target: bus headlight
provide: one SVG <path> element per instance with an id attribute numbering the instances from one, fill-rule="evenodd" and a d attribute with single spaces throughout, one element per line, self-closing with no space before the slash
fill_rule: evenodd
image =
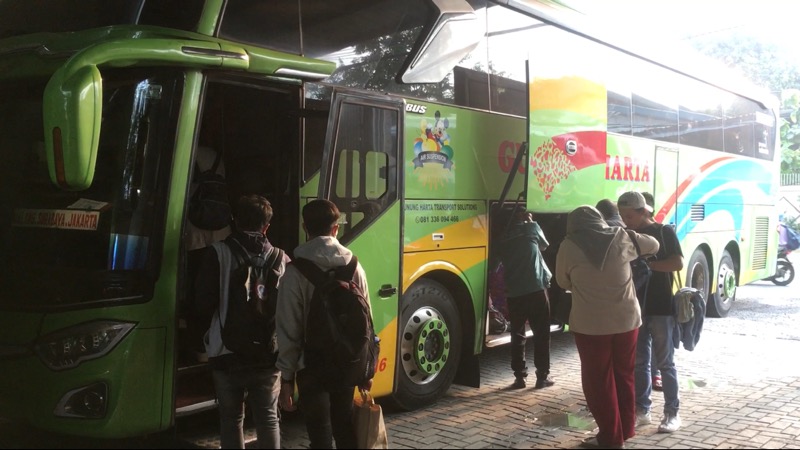
<path id="1" fill-rule="evenodd" d="M 106 384 L 102 382 L 98 382 L 91 385 L 72 390 L 63 396 L 54 410 L 55 415 L 61 417 L 89 418 L 98 419 L 105 417 L 107 409 L 108 399 L 108 388 Z"/>
<path id="2" fill-rule="evenodd" d="M 98 358 L 103 356 L 109 352 L 135 327 L 135 323 L 111 321 L 94 321 L 71 327 L 43 336 L 38 340 L 34 348 L 40 359 L 50 368 L 54 370 L 62 370 L 76 367 L 84 361 Z"/>

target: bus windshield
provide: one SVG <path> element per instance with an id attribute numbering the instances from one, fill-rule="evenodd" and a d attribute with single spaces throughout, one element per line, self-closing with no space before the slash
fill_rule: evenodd
<path id="1" fill-rule="evenodd" d="M 177 109 L 172 103 L 178 96 L 180 88 L 179 78 L 171 74 L 128 72 L 104 73 L 102 126 L 94 178 L 91 186 L 84 191 L 72 192 L 59 189 L 50 181 L 43 142 L 42 98 L 45 82 L 0 85 L 0 236 L 0 306 L 6 309 L 50 307 L 60 307 L 106 300 L 145 298 L 151 290 L 160 247 L 155 231 L 163 220 L 167 175 L 172 157 Z"/>

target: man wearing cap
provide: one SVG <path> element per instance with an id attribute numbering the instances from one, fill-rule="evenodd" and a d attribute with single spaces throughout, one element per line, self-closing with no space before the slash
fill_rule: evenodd
<path id="1" fill-rule="evenodd" d="M 683 257 L 679 241 L 675 232 L 671 227 L 656 223 L 653 219 L 653 207 L 647 204 L 643 195 L 639 192 L 629 191 L 620 196 L 617 203 L 622 218 L 628 227 L 639 233 L 650 235 L 659 241 L 660 248 L 655 258 L 650 261 L 649 265 L 653 273 L 649 283 L 642 313 L 643 322 L 638 334 L 635 374 L 637 417 L 637 425 L 649 424 L 651 420 L 650 408 L 652 404 L 650 397 L 652 392 L 651 365 L 651 355 L 661 373 L 664 398 L 664 416 L 657 430 L 662 433 L 672 433 L 680 428 L 678 384 L 676 368 L 674 362 L 674 349 L 672 335 L 675 318 L 672 311 L 673 273 L 683 269 Z"/>

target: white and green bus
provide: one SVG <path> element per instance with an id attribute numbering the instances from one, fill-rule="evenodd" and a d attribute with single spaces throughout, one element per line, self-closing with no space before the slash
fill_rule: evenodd
<path id="1" fill-rule="evenodd" d="M 372 393 L 410 409 L 433 403 L 454 383 L 479 384 L 478 356 L 484 348 L 509 340 L 487 330 L 489 274 L 495 267 L 491 235 L 502 228 L 502 210 L 520 206 L 533 210 L 555 248 L 563 235 L 566 214 L 574 208 L 633 189 L 654 192 L 661 221 L 674 223 L 689 263 L 685 281 L 706 291 L 711 314 L 726 315 L 738 285 L 770 276 L 775 266 L 776 115 L 772 99 L 658 63 L 603 40 L 569 21 L 570 11 L 553 1 L 425 0 L 196 0 L 45 1 L 0 0 L 0 383 L 0 416 L 56 432 L 95 437 L 129 437 L 170 429 L 178 417 L 215 407 L 208 365 L 196 356 L 204 324 L 192 313 L 193 249 L 187 207 L 201 149 L 212 148 L 222 157 L 230 200 L 248 192 L 267 196 L 276 210 L 268 238 L 289 252 L 303 240 L 299 208 L 312 197 L 334 200 L 347 219 L 339 238 L 357 254 L 367 273 L 375 325 L 382 339 L 382 353 Z M 570 296 L 554 286 L 551 293 L 554 329 L 566 320 Z"/>

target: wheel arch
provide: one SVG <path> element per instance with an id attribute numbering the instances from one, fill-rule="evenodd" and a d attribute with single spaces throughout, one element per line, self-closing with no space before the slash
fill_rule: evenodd
<path id="1" fill-rule="evenodd" d="M 725 247 L 724 250 L 728 252 L 732 260 L 734 265 L 734 269 L 736 277 L 736 283 L 738 287 L 740 284 L 741 256 L 740 249 L 738 243 L 734 241 L 730 241 Z"/>
<path id="2" fill-rule="evenodd" d="M 689 270 L 691 269 L 689 266 L 689 261 L 694 253 L 698 251 L 702 252 L 706 259 L 708 266 L 709 272 L 709 276 L 713 278 L 715 274 L 716 270 L 715 264 L 716 265 L 711 248 L 707 243 L 700 243 L 689 255 L 687 260 L 686 258 L 686 283 L 688 283 L 690 275 Z M 711 283 L 710 287 L 714 285 Z"/>
<path id="3" fill-rule="evenodd" d="M 711 248 L 705 241 L 696 246 L 693 251 L 688 256 L 684 255 L 684 268 L 685 278 L 679 288 L 685 287 L 693 287 L 697 288 L 693 263 L 696 254 L 700 254 L 705 260 L 705 268 L 704 276 L 708 279 L 704 280 L 703 295 L 707 303 L 712 296 L 714 289 L 714 284 L 713 280 L 715 275 L 716 270 L 713 255 Z"/>
<path id="4" fill-rule="evenodd" d="M 480 384 L 480 373 L 477 355 L 481 351 L 483 342 L 476 342 L 476 335 L 477 327 L 481 326 L 483 322 L 479 320 L 481 311 L 476 311 L 477 306 L 473 304 L 470 286 L 467 278 L 453 266 L 448 264 L 431 266 L 427 264 L 429 271 L 425 272 L 419 271 L 413 275 L 409 281 L 409 288 L 420 280 L 429 279 L 441 284 L 452 294 L 461 324 L 461 337 L 463 344 L 461 348 L 461 356 L 454 383 L 478 388 Z"/>
<path id="5" fill-rule="evenodd" d="M 426 278 L 431 279 L 440 283 L 451 293 L 455 301 L 462 327 L 462 337 L 464 344 L 462 347 L 463 356 L 468 356 L 474 354 L 475 342 L 476 320 L 475 307 L 471 301 L 471 296 L 467 281 L 461 276 L 450 271 L 438 269 L 428 273 L 420 278 Z"/>

